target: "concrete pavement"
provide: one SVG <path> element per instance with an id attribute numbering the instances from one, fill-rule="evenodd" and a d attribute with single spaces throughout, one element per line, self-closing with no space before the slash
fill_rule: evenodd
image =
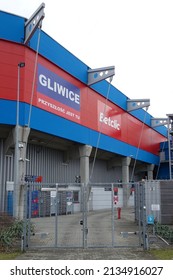
<path id="1" fill-rule="evenodd" d="M 154 259 L 150 252 L 151 251 L 144 251 L 142 246 L 140 246 L 139 238 L 138 234 L 133 234 L 133 232 L 137 231 L 138 227 L 134 219 L 134 211 L 132 207 L 127 209 L 123 209 L 121 215 L 121 219 L 117 219 L 115 215 L 114 226 L 114 235 L 112 235 L 112 219 L 110 211 L 106 211 L 92 212 L 88 214 L 88 231 L 87 240 L 88 248 L 84 249 L 82 247 L 82 228 L 80 224 L 81 214 L 58 216 L 58 220 L 53 217 L 37 218 L 33 220 L 36 232 L 35 236 L 31 237 L 30 249 L 16 258 L 19 260 L 94 260 L 150 260 Z M 56 225 L 55 220 L 57 223 L 57 248 L 55 248 L 55 229 Z M 114 248 L 111 248 L 112 244 L 112 237 L 114 240 Z"/>
<path id="2" fill-rule="evenodd" d="M 53 249 L 39 249 L 29 250 L 25 253 L 22 254 L 15 259 L 18 260 L 154 260 L 154 258 L 151 254 L 150 251 L 143 251 L 143 249 L 119 248 L 93 248 L 83 249 L 81 248 L 55 249 L 51 248 Z"/>

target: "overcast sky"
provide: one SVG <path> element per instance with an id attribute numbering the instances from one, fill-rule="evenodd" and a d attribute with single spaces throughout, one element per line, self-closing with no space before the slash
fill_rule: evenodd
<path id="1" fill-rule="evenodd" d="M 172 0 L 58 0 L 0 0 L 0 9 L 9 12 L 28 18 L 44 1 L 45 5 L 45 17 L 41 28 L 49 35 L 90 67 L 95 68 L 115 65 L 116 73 L 112 82 L 113 85 L 131 99 L 138 98 L 150 98 L 150 106 L 148 111 L 153 117 L 165 118 L 167 114 L 173 113 L 173 9 Z"/>

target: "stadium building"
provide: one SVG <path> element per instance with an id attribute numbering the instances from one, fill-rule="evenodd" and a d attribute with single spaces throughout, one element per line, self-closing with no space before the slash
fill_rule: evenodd
<path id="1" fill-rule="evenodd" d="M 144 178 L 152 180 L 161 176 L 158 171 L 160 164 L 160 148 L 167 140 L 167 127 L 162 125 L 153 126 L 154 119 L 147 111 L 150 101 L 145 99 L 132 100 L 112 85 L 111 81 L 114 75 L 114 67 L 107 67 L 92 69 L 62 46 L 42 30 L 40 25 L 44 17 L 44 5 L 29 20 L 20 16 L 1 11 L 0 16 L 1 27 L 0 32 L 0 172 L 0 211 L 6 211 L 8 205 L 7 200 L 8 192 L 13 189 L 16 194 L 15 203 L 19 204 L 21 187 L 27 181 L 35 181 L 45 183 L 94 182 L 101 183 L 139 181 Z"/>

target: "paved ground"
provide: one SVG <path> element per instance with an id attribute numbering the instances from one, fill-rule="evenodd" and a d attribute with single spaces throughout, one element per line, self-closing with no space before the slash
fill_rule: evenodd
<path id="1" fill-rule="evenodd" d="M 135 246 L 133 247 L 139 246 L 140 241 L 138 233 L 139 229 L 134 217 L 134 211 L 133 207 L 128 207 L 130 208 L 122 209 L 121 219 L 117 219 L 117 213 L 116 209 L 113 217 L 111 210 L 106 210 L 92 211 L 87 214 L 87 233 L 85 237 L 87 238 L 87 246 L 91 248 L 92 247 L 98 248 L 101 247 L 110 247 L 117 247 L 124 246 L 122 247 Z M 46 248 L 55 247 L 68 247 L 72 248 L 74 247 L 78 248 L 83 247 L 83 227 L 80 223 L 82 216 L 81 212 L 69 215 L 62 215 L 58 216 L 35 218 L 31 220 L 34 225 L 35 231 L 35 235 L 31 236 L 30 243 L 30 247 L 34 248 L 39 247 L 48 247 Z"/>
<path id="2" fill-rule="evenodd" d="M 134 221 L 134 214 L 133 207 L 122 211 L 121 219 L 115 218 L 114 222 L 115 228 L 114 244 L 118 248 L 110 248 L 112 244 L 112 234 L 110 234 L 112 230 L 112 223 L 110 217 L 110 212 L 106 211 L 102 212 L 92 213 L 88 216 L 88 224 L 89 232 L 87 237 L 87 241 L 91 248 L 83 249 L 82 246 L 82 235 L 81 226 L 79 222 L 81 218 L 81 214 L 59 216 L 58 219 L 57 242 L 59 248 L 55 248 L 55 217 L 40 218 L 34 219 L 36 230 L 36 235 L 31 238 L 31 242 L 32 248 L 15 259 L 22 260 L 99 260 L 152 260 L 154 258 L 149 251 L 144 251 L 142 247 L 139 247 L 139 236 L 132 233 L 139 229 Z M 62 249 L 64 245 L 69 248 Z M 37 245 L 43 248 L 36 248 Z M 106 248 L 97 248 L 100 246 L 104 247 Z"/>
<path id="3" fill-rule="evenodd" d="M 154 258 L 150 253 L 149 251 L 143 251 L 143 249 L 128 249 L 106 248 L 102 248 L 98 249 L 94 248 L 95 249 L 45 249 L 29 250 L 25 253 L 21 255 L 16 258 L 18 260 L 154 260 Z"/>

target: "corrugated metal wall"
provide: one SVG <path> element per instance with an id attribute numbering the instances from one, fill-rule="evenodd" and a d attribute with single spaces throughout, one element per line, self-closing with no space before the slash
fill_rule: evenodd
<path id="1" fill-rule="evenodd" d="M 173 225 L 173 180 L 170 180 L 166 181 L 160 181 L 160 191 L 161 209 L 161 222 L 162 224 Z"/>
<path id="2" fill-rule="evenodd" d="M 122 168 L 117 166 L 110 169 L 107 168 L 107 164 L 108 162 L 104 160 L 96 160 L 93 173 L 91 180 L 91 182 L 102 183 L 108 183 L 117 182 L 117 181 L 122 179 L 122 174 L 121 170 Z M 90 165 L 90 170 L 92 170 L 92 162 Z"/>
<path id="3" fill-rule="evenodd" d="M 30 160 L 26 162 L 26 173 L 27 175 L 31 175 L 42 176 L 43 178 L 43 182 L 47 183 L 64 182 L 62 183 L 71 182 L 75 182 L 75 176 L 80 174 L 79 173 L 80 168 L 79 165 L 79 160 L 75 160 L 71 161 L 67 164 L 66 165 L 63 161 L 63 152 L 45 147 L 32 145 L 28 145 L 27 154 L 27 159 Z"/>
<path id="4" fill-rule="evenodd" d="M 26 171 L 26 175 L 41 176 L 43 177 L 43 182 L 64 182 L 62 183 L 71 182 L 75 182 L 75 176 L 80 176 L 80 163 L 79 158 L 74 159 L 70 160 L 68 164 L 63 162 L 63 152 L 45 147 L 34 145 L 28 145 L 27 152 Z M 92 182 L 114 182 L 121 178 L 121 168 L 119 167 L 114 168 L 107 170 L 107 161 L 101 160 L 96 160 L 96 161 L 92 178 Z M 14 166 L 13 165 L 13 155 L 5 155 L 5 163 L 3 160 L 3 143 L 0 146 L 0 154 L 1 158 L 0 163 L 0 184 L 2 185 L 3 181 L 3 177 L 5 182 L 8 181 L 13 181 L 14 172 L 13 171 Z M 92 167 L 92 161 L 90 164 L 90 171 Z"/>
<path id="5" fill-rule="evenodd" d="M 27 154 L 27 159 L 30 160 L 26 162 L 26 175 L 30 175 L 41 176 L 43 177 L 43 182 L 48 183 L 53 183 L 57 182 L 64 183 L 68 182 L 72 183 L 75 182 L 75 177 L 80 175 L 80 162 L 79 158 L 74 159 L 70 160 L 68 164 L 63 162 L 63 152 L 45 147 L 33 145 L 28 145 Z M 112 169 L 108 170 L 107 167 L 107 161 L 97 160 L 94 169 L 92 181 L 95 182 L 114 182 L 121 178 L 121 168 L 117 167 L 116 169 Z M 91 162 L 90 169 L 92 168 Z"/>
<path id="6" fill-rule="evenodd" d="M 26 171 L 26 175 L 37 176 L 42 176 L 44 183 L 57 183 L 55 182 L 64 183 L 75 183 L 76 176 L 80 175 L 80 158 L 71 159 L 68 164 L 64 163 L 63 159 L 64 155 L 62 151 L 56 150 L 41 146 L 28 144 L 27 150 Z M 4 201 L 6 201 L 6 181 L 14 181 L 14 154 L 6 155 L 4 160 L 3 149 L 4 143 L 1 139 L 0 146 L 0 193 L 1 197 L 0 204 L 0 210 L 4 209 Z M 107 169 L 107 161 L 101 160 L 96 160 L 93 175 L 91 179 L 92 182 L 100 183 L 104 183 L 115 182 L 121 178 L 121 168 L 119 167 Z M 92 167 L 92 161 L 90 164 L 90 171 Z"/>

